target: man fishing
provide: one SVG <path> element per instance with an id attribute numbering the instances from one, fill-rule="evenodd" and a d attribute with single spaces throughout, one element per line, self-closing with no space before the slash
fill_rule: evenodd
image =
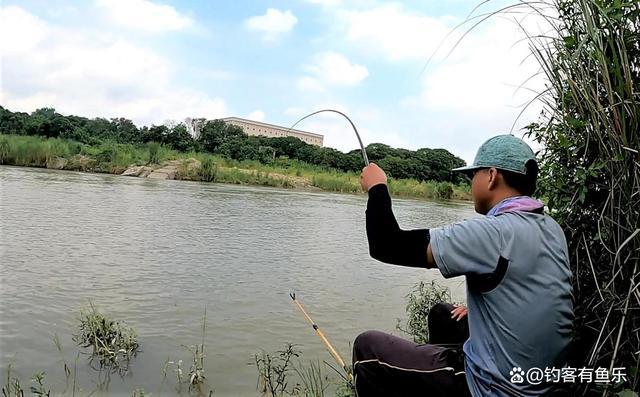
<path id="1" fill-rule="evenodd" d="M 445 278 L 465 275 L 466 279 L 468 309 L 447 304 L 435 305 L 428 318 L 431 344 L 420 345 L 380 331 L 367 331 L 356 338 L 353 349 L 353 370 L 357 396 L 534 396 L 549 395 L 554 383 L 529 379 L 526 374 L 531 368 L 561 368 L 565 362 L 572 331 L 573 313 L 571 274 L 565 236 L 559 225 L 543 212 L 543 204 L 530 197 L 535 192 L 538 168 L 533 151 L 524 141 L 511 135 L 498 135 L 485 142 L 479 149 L 472 165 L 452 170 L 467 173 L 471 179 L 471 192 L 476 212 L 485 216 L 438 228 L 402 230 L 394 217 L 385 172 L 373 163 L 362 170 L 361 183 L 369 196 L 366 213 L 366 227 L 371 257 L 386 263 L 414 267 L 437 268 Z M 463 355 L 460 360 L 453 345 L 463 342 Z"/>

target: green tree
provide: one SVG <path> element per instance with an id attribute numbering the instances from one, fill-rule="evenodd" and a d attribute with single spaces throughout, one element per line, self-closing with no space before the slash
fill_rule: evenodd
<path id="1" fill-rule="evenodd" d="M 29 116 L 27 113 L 13 112 L 10 111 L 1 106 L 0 107 L 0 133 L 7 134 L 13 134 L 20 135 L 25 134 L 25 124 Z"/>
<path id="2" fill-rule="evenodd" d="M 72 123 L 60 114 L 55 112 L 55 109 L 51 108 L 41 108 L 34 111 L 25 123 L 25 129 L 28 135 L 40 135 L 48 137 L 58 137 L 64 132 L 73 128 Z"/>
<path id="3" fill-rule="evenodd" d="M 131 120 L 124 118 L 115 118 L 111 119 L 113 135 L 114 140 L 120 143 L 130 143 L 141 142 L 142 138 L 137 127 Z"/>
<path id="4" fill-rule="evenodd" d="M 259 142 L 247 139 L 244 137 L 236 137 L 228 140 L 223 143 L 217 148 L 217 152 L 226 157 L 237 160 L 261 160 L 259 149 Z"/>
<path id="5" fill-rule="evenodd" d="M 359 172 L 364 166 L 364 160 L 362 154 L 361 149 L 357 149 L 349 152 L 343 158 L 340 166 L 342 170 L 346 171 Z"/>
<path id="6" fill-rule="evenodd" d="M 112 124 L 109 120 L 102 118 L 97 118 L 86 121 L 85 128 L 89 133 L 91 137 L 97 140 L 114 140 L 114 132 L 112 129 Z"/>
<path id="7" fill-rule="evenodd" d="M 207 121 L 204 126 L 202 126 L 198 140 L 204 150 L 212 153 L 216 152 L 221 145 L 236 138 L 247 136 L 240 127 L 225 123 L 223 120 L 214 120 L 212 121 Z"/>
<path id="8" fill-rule="evenodd" d="M 409 159 L 405 159 L 395 156 L 388 156 L 379 161 L 379 166 L 386 171 L 387 174 L 395 178 L 402 178 L 406 179 L 414 177 L 416 173 L 415 170 L 416 163 Z"/>
<path id="9" fill-rule="evenodd" d="M 88 131 L 83 127 L 77 127 L 64 131 L 60 136 L 60 138 L 72 140 L 79 142 L 86 143 L 91 143 L 92 141 L 91 137 Z"/>
<path id="10" fill-rule="evenodd" d="M 164 142 L 172 148 L 176 150 L 184 152 L 188 151 L 192 149 L 194 140 L 184 124 L 180 123 L 172 128 L 170 131 L 168 131 L 165 137 Z"/>
<path id="11" fill-rule="evenodd" d="M 380 143 L 373 143 L 366 146 L 365 148 L 370 161 L 377 162 L 387 157 L 395 155 L 395 149 L 394 149 L 388 145 Z"/>
<path id="12" fill-rule="evenodd" d="M 141 133 L 142 137 L 142 141 L 146 143 L 150 142 L 154 142 L 161 143 L 165 142 L 167 136 L 169 132 L 169 128 L 164 125 L 155 126 L 157 125 L 153 125 L 150 127 L 142 130 Z"/>

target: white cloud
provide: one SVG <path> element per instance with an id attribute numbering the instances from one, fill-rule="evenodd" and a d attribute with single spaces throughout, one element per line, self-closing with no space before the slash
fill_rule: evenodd
<path id="1" fill-rule="evenodd" d="M 296 82 L 296 86 L 299 90 L 309 92 L 315 92 L 320 93 L 325 91 L 325 88 L 321 82 L 317 79 L 313 77 L 306 76 L 299 78 Z"/>
<path id="2" fill-rule="evenodd" d="M 424 77 L 418 101 L 422 110 L 432 113 L 441 114 L 443 118 L 449 115 L 454 122 L 441 123 L 441 131 L 449 136 L 447 143 L 455 147 L 468 162 L 472 161 L 475 151 L 480 144 L 493 135 L 513 132 L 520 135 L 519 129 L 537 119 L 541 106 L 538 102 L 526 109 L 522 107 L 536 95 L 531 90 L 539 92 L 545 88 L 542 76 L 526 80 L 538 72 L 538 64 L 529 55 L 528 44 L 524 42 L 514 45 L 522 36 L 520 28 L 512 22 L 501 20 L 490 21 L 481 31 L 473 35 L 468 36 L 449 58 L 434 65 Z M 517 88 L 527 81 L 524 88 Z M 523 114 L 516 120 L 523 110 Z"/>
<path id="3" fill-rule="evenodd" d="M 30 52 L 47 36 L 48 32 L 47 25 L 21 8 L 14 6 L 7 7 L 0 7 L 0 37 L 3 37 L 0 41 L 0 53 L 7 55 L 11 55 Z M 20 32 L 20 34 L 15 34 L 15 32 Z"/>
<path id="4" fill-rule="evenodd" d="M 312 63 L 306 66 L 307 70 L 315 75 L 318 80 L 329 85 L 345 85 L 350 86 L 357 85 L 369 75 L 368 69 L 364 66 L 352 63 L 344 56 L 340 54 L 332 52 L 325 52 L 315 55 Z"/>
<path id="5" fill-rule="evenodd" d="M 3 65 L 2 104 L 11 110 L 32 111 L 39 107 L 54 107 L 65 114 L 75 114 L 90 117 L 125 117 L 133 119 L 137 123 L 157 123 L 167 119 L 179 120 L 185 117 L 219 117 L 227 114 L 224 100 L 210 96 L 205 93 L 176 85 L 173 81 L 174 67 L 168 60 L 149 49 L 137 46 L 121 39 L 115 39 L 88 31 L 80 32 L 50 25 L 19 7 L 0 8 L 1 21 L 12 20 L 12 25 L 2 24 L 2 37 L 28 38 L 25 51 L 16 51 L 14 47 L 0 49 Z"/>
<path id="6" fill-rule="evenodd" d="M 424 77 L 423 84 L 424 90 L 422 95 L 424 104 L 433 109 L 463 109 L 474 112 L 495 110 L 499 108 L 511 107 L 523 103 L 533 95 L 526 90 L 517 91 L 517 87 L 538 71 L 538 65 L 532 57 L 526 58 L 530 52 L 526 42 L 517 45 L 513 45 L 522 35 L 520 28 L 514 23 L 502 20 L 488 21 L 483 30 L 474 35 L 469 35 L 454 52 L 451 57 L 434 64 Z M 541 79 L 532 79 L 526 86 L 533 89 L 542 89 Z"/>
<path id="7" fill-rule="evenodd" d="M 420 15 L 405 10 L 401 3 L 392 3 L 365 10 L 342 10 L 338 12 L 338 19 L 346 25 L 346 39 L 361 48 L 365 48 L 374 53 L 382 53 L 386 59 L 393 61 L 414 60 L 419 59 L 426 60 L 435 50 L 450 30 L 448 23 L 452 19 L 446 17 L 438 18 Z"/>
<path id="8" fill-rule="evenodd" d="M 300 107 L 294 106 L 290 107 L 287 107 L 283 112 L 284 115 L 288 116 L 299 117 L 303 115 L 303 113 L 304 109 Z"/>
<path id="9" fill-rule="evenodd" d="M 265 40 L 274 40 L 278 38 L 282 35 L 292 30 L 297 23 L 298 19 L 290 10 L 282 11 L 273 8 L 269 8 L 264 15 L 256 16 L 250 18 L 245 21 L 245 24 L 248 29 L 257 31 L 263 33 Z"/>
<path id="10" fill-rule="evenodd" d="M 337 6 L 342 4 L 342 0 L 307 0 L 309 3 L 322 6 L 325 7 L 332 7 Z"/>
<path id="11" fill-rule="evenodd" d="M 265 112 L 261 110 L 255 110 L 247 115 L 247 118 L 251 120 L 258 121 L 264 121 L 265 119 Z"/>
<path id="12" fill-rule="evenodd" d="M 535 93 L 544 89 L 543 75 L 528 79 L 538 72 L 538 66 L 534 58 L 528 56 L 530 52 L 527 41 L 520 41 L 523 36 L 521 29 L 516 23 L 503 19 L 489 20 L 481 27 L 467 36 L 448 58 L 433 62 L 422 77 L 420 91 L 415 95 L 407 97 L 402 101 L 405 109 L 419 113 L 428 129 L 430 144 L 447 148 L 471 163 L 478 147 L 491 136 L 512 132 L 520 136 L 520 128 L 537 119 L 541 106 L 538 102 L 525 109 L 520 119 L 516 121 L 525 104 L 534 98 Z M 533 21 L 525 22 L 527 30 L 534 33 L 541 29 Z M 524 88 L 517 89 L 524 83 Z"/>
<path id="13" fill-rule="evenodd" d="M 542 77 L 528 80 L 524 89 L 516 89 L 537 71 L 538 66 L 530 52 L 520 26 L 514 22 L 501 18 L 489 19 L 468 34 L 454 50 L 454 45 L 467 28 L 460 28 L 452 32 L 460 20 L 445 16 L 433 17 L 410 10 L 400 3 L 389 3 L 370 8 L 337 9 L 332 16 L 339 24 L 334 34 L 346 38 L 353 51 L 366 50 L 368 55 L 387 62 L 392 60 L 397 73 L 412 73 L 416 89 L 408 93 L 394 113 L 403 115 L 398 126 L 384 121 L 375 130 L 383 131 L 383 125 L 393 127 L 387 130 L 401 131 L 400 137 L 410 144 L 407 148 L 430 147 L 444 147 L 468 161 L 472 160 L 479 144 L 493 135 L 509 132 L 522 109 L 522 105 L 535 96 L 530 90 L 539 91 L 543 89 Z M 536 119 L 541 106 L 537 105 L 526 110 L 513 130 L 517 135 L 521 127 Z M 520 22 L 534 36 L 547 26 L 541 19 L 530 16 Z M 419 75 L 420 70 L 432 55 L 432 60 L 423 74 Z"/>
<path id="14" fill-rule="evenodd" d="M 193 25 L 193 19 L 181 14 L 172 6 L 164 4 L 157 4 L 151 1 L 145 0 L 96 0 L 96 4 L 102 8 L 107 12 L 107 16 L 115 23 L 124 27 L 152 32 L 157 32 L 182 30 Z"/>

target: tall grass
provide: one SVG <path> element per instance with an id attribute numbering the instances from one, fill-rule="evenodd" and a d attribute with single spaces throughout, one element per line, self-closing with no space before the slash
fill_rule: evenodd
<path id="1" fill-rule="evenodd" d="M 468 189 L 468 185 L 463 185 L 457 186 L 449 182 L 423 181 L 418 181 L 410 179 L 389 179 L 389 190 L 392 195 L 423 198 L 430 199 L 469 199 L 470 197 Z"/>
<path id="2" fill-rule="evenodd" d="M 286 396 L 315 397 L 333 396 L 340 397 L 355 397 L 355 392 L 352 383 L 348 380 L 337 370 L 330 366 L 340 377 L 338 378 L 327 375 L 319 362 L 312 362 L 305 364 L 300 362 L 294 363 L 294 359 L 298 358 L 302 353 L 293 345 L 288 343 L 283 350 L 278 351 L 274 354 L 263 351 L 255 355 L 254 358 L 258 374 L 257 388 L 260 395 L 267 397 L 282 397 Z"/>
<path id="3" fill-rule="evenodd" d="M 160 162 L 159 149 L 160 151 L 160 144 L 155 142 L 152 142 L 148 144 L 149 157 L 149 161 L 147 161 L 151 164 L 159 164 Z"/>
<path id="4" fill-rule="evenodd" d="M 47 138 L 34 136 L 0 135 L 0 164 L 36 167 L 63 168 L 63 169 L 114 173 L 120 173 L 132 165 L 141 165 L 149 162 L 149 153 L 153 149 L 147 149 L 146 145 L 138 146 L 127 144 L 119 144 L 111 142 L 103 142 L 95 146 L 91 146 L 68 140 L 56 138 Z M 176 157 L 176 153 L 162 146 L 156 149 L 155 160 L 160 161 Z M 53 165 L 59 163 L 60 167 Z"/>
<path id="5" fill-rule="evenodd" d="M 215 181 L 218 174 L 218 169 L 212 157 L 207 157 L 201 162 L 200 172 L 200 176 L 204 182 L 205 181 L 210 182 Z"/>
<path id="6" fill-rule="evenodd" d="M 0 139 L 0 164 L 4 164 L 24 166 L 46 167 L 48 162 L 56 158 L 65 158 L 78 153 L 80 146 L 72 142 L 60 139 L 47 139 L 42 137 L 20 136 L 2 136 Z"/>
<path id="7" fill-rule="evenodd" d="M 570 364 L 580 367 L 626 368 L 628 381 L 617 385 L 577 384 L 571 395 L 610 395 L 625 387 L 637 391 L 640 387 L 640 77 L 640 3 L 636 1 L 596 0 L 527 1 L 519 7 L 544 17 L 552 33 L 529 37 L 533 55 L 538 61 L 548 88 L 538 96 L 544 107 L 541 119 L 528 127 L 528 134 L 541 144 L 541 181 L 538 192 L 547 199 L 548 207 L 566 232 L 574 281 L 575 309 L 576 318 L 573 351 Z"/>
<path id="8" fill-rule="evenodd" d="M 312 185 L 327 191 L 350 193 L 356 193 L 362 191 L 358 179 L 358 177 L 350 173 L 339 173 L 335 172 L 333 173 L 324 173 L 313 175 L 312 180 Z"/>

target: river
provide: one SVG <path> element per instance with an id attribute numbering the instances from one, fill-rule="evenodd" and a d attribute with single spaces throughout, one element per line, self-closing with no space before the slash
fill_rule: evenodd
<path id="1" fill-rule="evenodd" d="M 98 388 L 107 389 L 109 395 L 129 395 L 136 387 L 155 394 L 175 395 L 175 376 L 171 371 L 163 384 L 163 369 L 167 360 L 183 360 L 183 369 L 188 372 L 192 354 L 184 347 L 202 342 L 202 320 L 206 306 L 205 375 L 216 396 L 255 396 L 257 374 L 253 356 L 262 349 L 271 352 L 282 348 L 287 341 L 298 345 L 302 360 L 333 360 L 288 296 L 293 291 L 346 360 L 350 361 L 350 343 L 357 334 L 371 328 L 395 333 L 396 320 L 404 316 L 405 296 L 418 281 L 435 279 L 452 288 L 455 300 L 464 299 L 463 278 L 444 280 L 437 270 L 403 268 L 382 264 L 369 257 L 364 224 L 365 195 L 347 195 L 245 186 L 131 178 L 119 176 L 0 166 L 0 367 L 4 386 L 5 370 L 11 363 L 13 375 L 19 375 L 27 390 L 32 373 L 46 371 L 46 385 L 58 393 L 66 389 L 62 359 L 77 370 L 77 395 L 86 395 Z M 132 362 L 132 371 L 123 378 L 115 375 L 104 385 L 102 376 L 87 365 L 87 358 L 73 341 L 80 309 L 90 300 L 103 312 L 136 329 L 142 350 Z M 434 227 L 475 216 L 471 204 L 394 200 L 394 211 L 403 228 Z M 61 341 L 62 355 L 52 341 L 56 333 Z"/>

